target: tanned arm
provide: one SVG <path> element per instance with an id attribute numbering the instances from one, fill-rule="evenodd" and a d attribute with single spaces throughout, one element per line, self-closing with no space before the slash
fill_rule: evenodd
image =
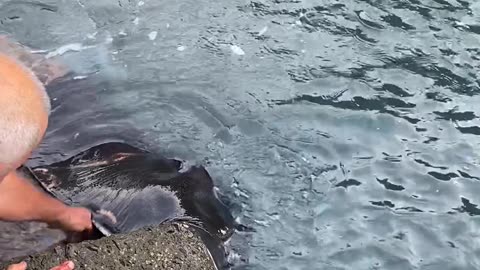
<path id="1" fill-rule="evenodd" d="M 40 191 L 33 185 L 13 171 L 6 175 L 0 183 L 0 219 L 8 221 L 40 221 L 52 224 L 56 223 L 61 215 L 67 210 L 67 206 L 61 202 Z"/>

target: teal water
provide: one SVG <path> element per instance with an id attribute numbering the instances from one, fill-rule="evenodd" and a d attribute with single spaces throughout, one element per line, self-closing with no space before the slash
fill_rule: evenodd
<path id="1" fill-rule="evenodd" d="M 63 114 L 53 119 L 45 141 L 31 162 L 38 163 L 54 161 L 104 141 L 123 140 L 193 162 L 205 164 L 227 199 L 239 222 L 246 227 L 232 238 L 231 262 L 238 269 L 473 269 L 480 268 L 479 217 L 480 171 L 478 167 L 480 135 L 479 116 L 480 2 L 455 0 L 317 1 L 299 0 L 225 1 L 106 1 L 0 1 L 0 32 L 9 33 L 25 44 L 59 58 L 76 72 L 96 81 L 85 89 L 66 89 L 51 96 Z"/>

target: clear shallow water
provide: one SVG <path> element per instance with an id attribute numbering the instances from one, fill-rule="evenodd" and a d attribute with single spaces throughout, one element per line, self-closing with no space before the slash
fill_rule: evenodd
<path id="1" fill-rule="evenodd" d="M 2 1 L 0 8 L 0 31 L 12 34 L 24 44 L 56 54 L 78 73 L 90 75 L 93 87 L 68 89 L 51 93 L 59 107 L 53 114 L 50 131 L 32 163 L 50 162 L 106 140 L 123 140 L 206 165 L 229 200 L 240 222 L 253 230 L 239 233 L 231 243 L 239 255 L 234 261 L 239 269 L 472 269 L 480 268 L 479 219 L 479 110 L 480 2 L 444 0 L 428 1 L 403 0 L 397 1 L 229 1 L 222 3 L 207 1 Z"/>

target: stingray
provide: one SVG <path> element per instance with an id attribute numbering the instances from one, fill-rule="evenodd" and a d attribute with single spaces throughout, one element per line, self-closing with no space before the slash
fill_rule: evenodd
<path id="1" fill-rule="evenodd" d="M 33 180 L 48 193 L 69 205 L 76 206 L 87 206 L 94 212 L 93 219 L 95 227 L 99 230 L 98 235 L 105 236 L 116 233 L 127 233 L 144 227 L 177 221 L 189 224 L 201 236 L 218 268 L 223 268 L 226 263 L 224 244 L 234 233 L 234 220 L 228 208 L 219 197 L 210 175 L 203 166 L 194 166 L 188 167 L 180 160 L 167 158 L 123 143 L 111 142 L 92 147 L 68 159 L 45 166 L 25 168 Z M 53 241 L 51 237 L 44 236 L 44 241 Z M 106 217 L 97 213 L 109 213 Z"/>

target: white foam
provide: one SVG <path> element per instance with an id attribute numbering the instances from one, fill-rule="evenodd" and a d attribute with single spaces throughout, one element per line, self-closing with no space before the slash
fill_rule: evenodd
<path id="1" fill-rule="evenodd" d="M 266 33 L 268 29 L 268 26 L 266 26 L 260 30 L 258 34 L 260 36 Z"/>
<path id="2" fill-rule="evenodd" d="M 149 39 L 153 41 L 154 40 L 155 40 L 158 34 L 158 33 L 157 31 L 153 31 L 148 34 Z"/>
<path id="3" fill-rule="evenodd" d="M 111 44 L 113 41 L 113 37 L 109 36 L 105 38 L 105 43 L 107 44 Z"/>
<path id="4" fill-rule="evenodd" d="M 233 53 L 237 55 L 245 55 L 245 51 L 244 53 L 243 49 L 236 45 L 231 45 L 231 47 L 230 47 Z"/>
<path id="5" fill-rule="evenodd" d="M 73 51 L 81 51 L 85 49 L 93 48 L 95 46 L 84 46 L 80 43 L 70 43 L 72 44 L 67 44 L 60 47 L 55 50 L 48 53 L 45 57 L 48 58 L 65 54 L 66 52 Z"/>
<path id="6" fill-rule="evenodd" d="M 35 54 L 45 53 L 48 51 L 46 50 L 30 50 L 30 53 Z"/>
<path id="7" fill-rule="evenodd" d="M 177 47 L 177 50 L 180 51 L 184 51 L 186 48 L 187 47 L 181 45 Z"/>
<path id="8" fill-rule="evenodd" d="M 266 221 L 258 220 L 254 219 L 253 221 L 258 224 L 265 227 L 268 227 L 269 223 Z"/>
<path id="9" fill-rule="evenodd" d="M 80 0 L 77 0 L 77 3 L 83 8 L 85 8 L 85 5 L 83 3 L 82 4 Z"/>
<path id="10" fill-rule="evenodd" d="M 94 39 L 96 36 L 98 32 L 93 32 L 95 33 L 88 34 L 85 36 L 89 39 Z"/>
<path id="11" fill-rule="evenodd" d="M 138 6 L 142 6 L 146 3 L 143 1 L 139 1 L 138 4 Z"/>
<path id="12" fill-rule="evenodd" d="M 140 24 L 139 23 L 139 18 L 137 17 L 133 20 L 133 24 L 136 25 Z"/>

